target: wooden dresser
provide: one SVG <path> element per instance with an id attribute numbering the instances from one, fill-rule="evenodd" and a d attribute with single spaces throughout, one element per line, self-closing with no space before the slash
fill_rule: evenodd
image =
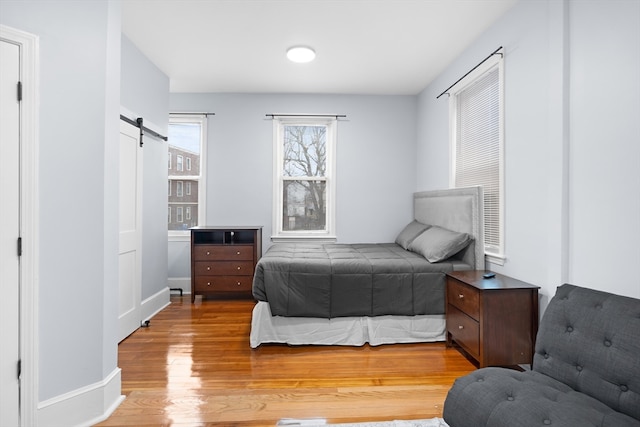
<path id="1" fill-rule="evenodd" d="M 252 297 L 252 282 L 256 264 L 262 253 L 262 227 L 222 227 L 200 226 L 191 229 L 191 301 L 194 302 L 196 295 L 224 297 L 233 297 L 248 298 Z"/>
<path id="2" fill-rule="evenodd" d="M 532 363 L 539 316 L 538 301 L 538 291 L 539 287 L 496 273 L 495 277 L 487 279 L 483 278 L 484 271 L 473 270 L 447 273 L 446 294 L 446 312 L 447 346 L 451 346 L 454 341 L 470 356 L 478 362 L 479 367 L 494 366 L 512 366 Z"/>

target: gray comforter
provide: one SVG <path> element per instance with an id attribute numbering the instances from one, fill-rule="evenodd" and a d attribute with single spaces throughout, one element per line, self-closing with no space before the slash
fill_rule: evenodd
<path id="1" fill-rule="evenodd" d="M 419 255 L 404 249 L 394 243 L 386 244 L 274 244 L 257 263 L 253 284 L 253 296 L 260 301 L 268 301 L 273 315 L 329 318 L 348 316 L 410 315 L 444 314 L 445 272 L 471 267 L 460 265 L 461 261 L 431 263 Z"/>

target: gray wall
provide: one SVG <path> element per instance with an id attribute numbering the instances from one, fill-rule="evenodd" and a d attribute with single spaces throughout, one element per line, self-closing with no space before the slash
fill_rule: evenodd
<path id="1" fill-rule="evenodd" d="M 215 112 L 208 120 L 207 222 L 211 225 L 263 225 L 264 250 L 270 245 L 272 221 L 272 120 L 264 115 L 270 113 L 323 113 L 348 115 L 338 123 L 337 161 L 337 234 L 339 242 L 378 242 L 393 241 L 396 235 L 411 218 L 412 208 L 412 193 L 415 189 L 416 96 L 269 95 L 219 94 L 171 94 L 171 111 Z M 186 277 L 190 276 L 188 243 L 172 241 L 169 246 L 169 277 Z"/>
<path id="2" fill-rule="evenodd" d="M 143 142 L 143 214 L 142 279 L 142 299 L 149 298 L 167 287 L 167 185 L 167 142 L 147 135 Z M 167 135 L 169 112 L 169 78 L 142 54 L 124 34 L 122 38 L 121 91 L 121 105 L 130 118 L 143 117 L 146 126 L 162 135 Z"/>
<path id="3" fill-rule="evenodd" d="M 117 168 L 119 123 L 120 4 L 97 0 L 89 2 L 60 2 L 42 1 L 0 2 L 0 23 L 40 36 L 39 69 L 40 86 L 39 125 L 39 264 L 38 361 L 39 365 L 38 392 L 41 401 L 99 382 L 116 369 L 117 358 L 118 222 L 118 172 Z"/>
<path id="4" fill-rule="evenodd" d="M 541 286 L 543 308 L 560 283 L 568 282 L 640 298 L 640 283 L 629 279 L 625 267 L 640 263 L 640 193 L 640 112 L 640 1 L 561 1 L 551 0 L 519 3 L 481 37 L 420 95 L 418 112 L 417 187 L 440 188 L 449 186 L 448 104 L 446 96 L 436 100 L 438 94 L 499 46 L 505 47 L 505 97 L 506 261 L 504 266 L 488 265 L 492 269 Z"/>

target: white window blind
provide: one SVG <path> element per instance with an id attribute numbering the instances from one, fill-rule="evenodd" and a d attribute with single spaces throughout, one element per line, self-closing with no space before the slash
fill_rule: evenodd
<path id="1" fill-rule="evenodd" d="M 454 159 L 454 187 L 463 187 L 481 185 L 484 191 L 485 251 L 488 255 L 503 257 L 502 205 L 502 118 L 501 69 L 498 65 L 477 77 L 453 95 L 455 148 Z"/>

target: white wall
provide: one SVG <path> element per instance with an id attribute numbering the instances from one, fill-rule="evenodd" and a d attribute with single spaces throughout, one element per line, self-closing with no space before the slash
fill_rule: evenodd
<path id="1" fill-rule="evenodd" d="M 502 266 L 488 264 L 491 269 L 541 286 L 543 309 L 560 283 L 567 282 L 640 298 L 640 283 L 630 279 L 623 266 L 639 265 L 640 253 L 636 242 L 640 237 L 640 177 L 638 76 L 640 72 L 639 2 L 622 1 L 561 1 L 551 0 L 519 3 L 481 37 L 420 95 L 418 111 L 417 187 L 440 188 L 449 186 L 448 108 L 446 96 L 435 99 L 438 94 L 499 46 L 505 48 L 505 95 L 506 263 Z"/>
<path id="2" fill-rule="evenodd" d="M 151 136 L 145 136 L 143 142 L 143 222 L 142 271 L 142 299 L 152 298 L 167 288 L 167 181 L 168 177 L 167 162 L 168 151 L 166 142 Z M 163 135 L 167 135 L 169 114 L 169 78 L 143 55 L 129 39 L 122 35 L 122 67 L 121 102 L 123 114 L 133 119 L 141 116 L 144 120 L 145 126 Z M 168 303 L 168 291 L 159 298 Z"/>
<path id="3" fill-rule="evenodd" d="M 213 112 L 217 115 L 208 118 L 208 132 L 207 223 L 211 225 L 263 225 L 264 250 L 270 245 L 272 208 L 272 120 L 264 116 L 269 113 L 312 113 L 347 114 L 347 119 L 341 119 L 338 125 L 337 162 L 337 234 L 340 242 L 376 242 L 393 241 L 396 235 L 411 218 L 412 206 L 412 193 L 415 189 L 415 128 L 416 97 L 410 96 L 256 95 L 231 94 L 171 94 L 171 111 Z M 189 248 L 185 242 L 171 242 L 169 249 L 169 277 L 189 277 Z"/>
<path id="4" fill-rule="evenodd" d="M 630 275 L 628 267 L 640 266 L 640 191 L 640 1 L 614 1 L 570 2 L 570 49 L 571 100 L 570 123 L 571 134 L 570 195 L 570 244 L 569 273 L 571 281 L 633 296 L 640 297 L 640 281 L 636 275 Z"/>
<path id="5" fill-rule="evenodd" d="M 100 388 L 108 375 L 117 372 L 117 267 L 117 173 L 108 168 L 118 154 L 110 147 L 118 145 L 118 125 L 119 101 L 120 12 L 118 3 L 97 0 L 90 2 L 64 1 L 3 1 L 0 5 L 0 23 L 37 35 L 40 39 L 39 66 L 40 83 L 39 130 L 39 288 L 38 361 L 30 360 L 24 363 L 39 363 L 38 394 L 40 403 L 86 388 Z M 77 422 L 77 413 L 63 414 L 66 426 Z M 102 414 L 104 407 L 87 408 L 91 415 Z M 103 405 L 111 405 L 113 396 L 101 396 Z M 52 420 L 40 418 L 41 426 Z"/>

